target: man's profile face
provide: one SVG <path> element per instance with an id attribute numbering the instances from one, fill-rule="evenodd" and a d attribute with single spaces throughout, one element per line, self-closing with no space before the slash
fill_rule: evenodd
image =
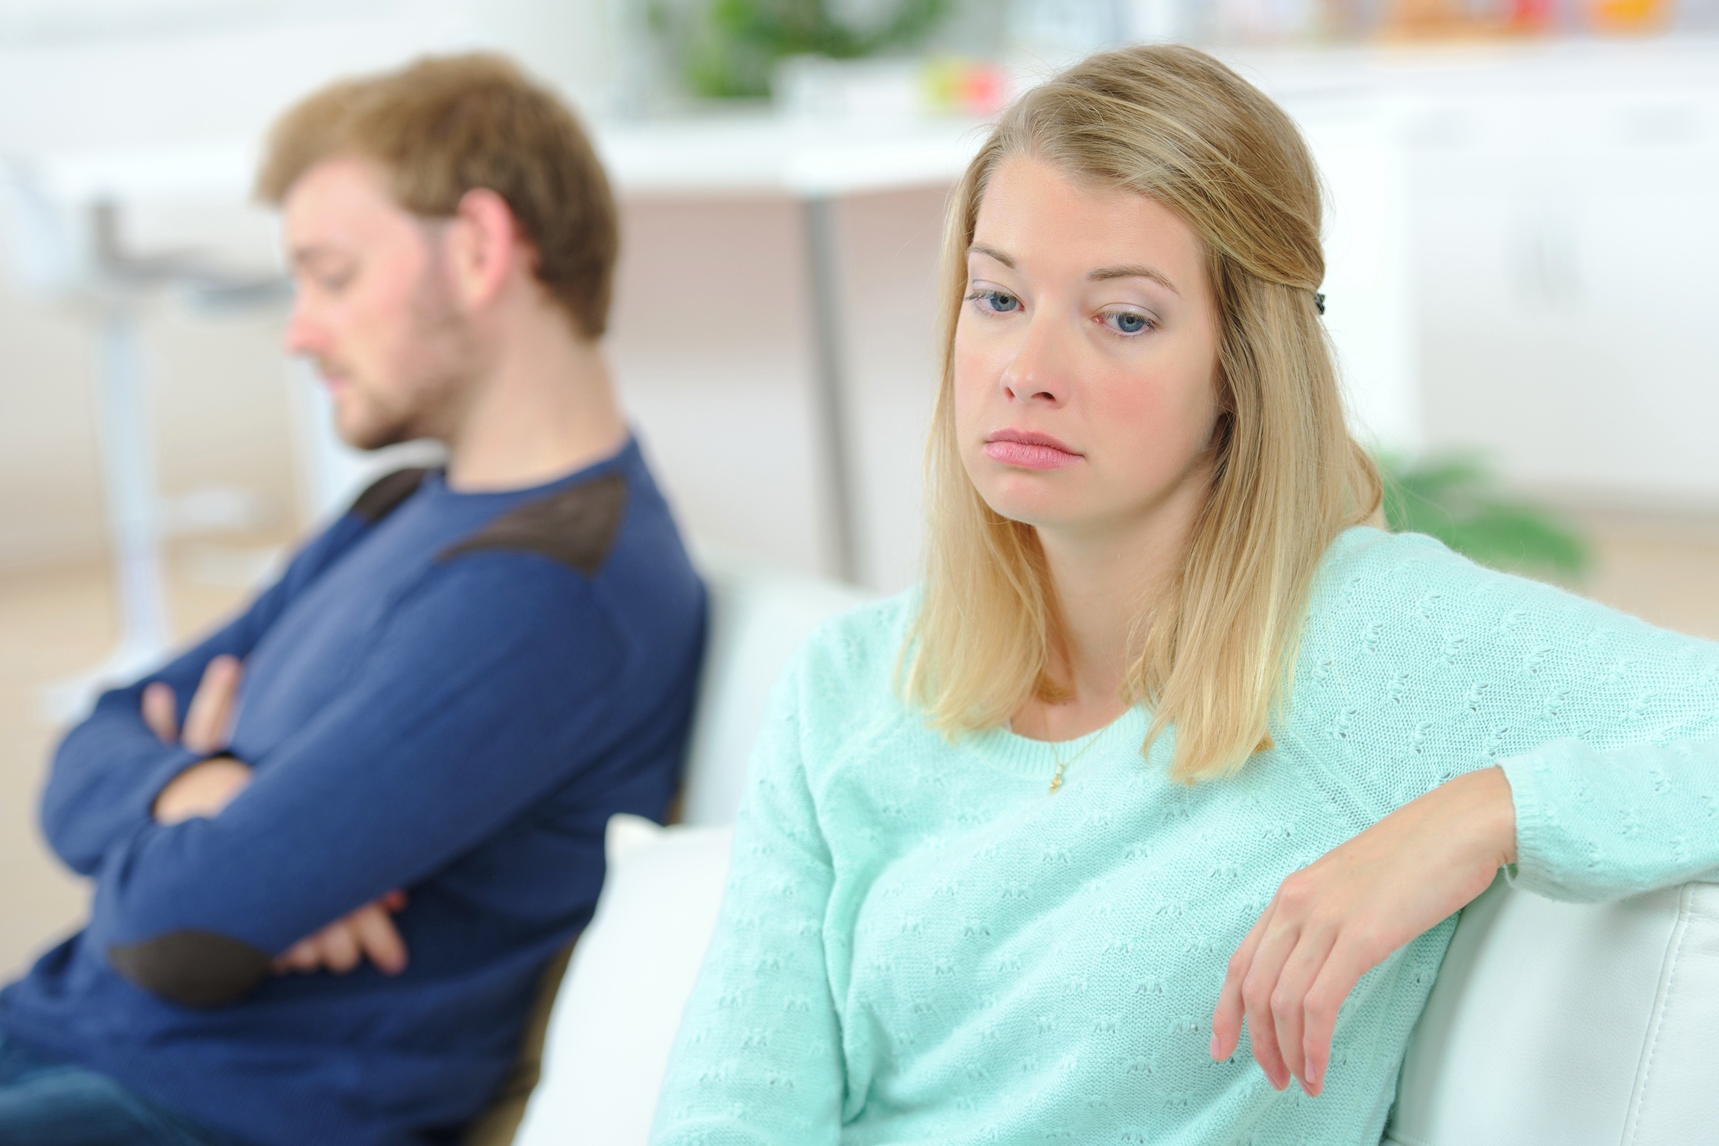
<path id="1" fill-rule="evenodd" d="M 459 305 L 444 254 L 444 224 L 405 212 L 388 194 L 381 166 L 363 158 L 337 157 L 315 164 L 290 187 L 283 201 L 283 233 L 297 292 L 284 343 L 289 352 L 311 357 L 332 395 L 340 437 L 357 448 L 372 449 L 420 437 L 448 438 L 456 429 L 462 405 L 480 366 L 472 324 Z"/>

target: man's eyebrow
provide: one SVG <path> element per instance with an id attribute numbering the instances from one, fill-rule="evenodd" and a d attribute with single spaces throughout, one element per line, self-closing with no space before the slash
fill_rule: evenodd
<path id="1" fill-rule="evenodd" d="M 1152 268 L 1141 265 L 1128 265 L 1096 269 L 1088 274 L 1088 280 L 1099 281 L 1129 277 L 1143 277 L 1158 283 L 1168 290 L 1180 297 L 1180 292 L 1166 276 Z"/>
<path id="2" fill-rule="evenodd" d="M 996 249 L 980 244 L 970 244 L 969 253 L 985 255 L 1001 263 L 1012 270 L 1016 268 L 1015 259 Z"/>
<path id="3" fill-rule="evenodd" d="M 317 243 L 309 243 L 289 249 L 289 260 L 295 265 L 336 256 L 340 253 L 325 244 Z"/>

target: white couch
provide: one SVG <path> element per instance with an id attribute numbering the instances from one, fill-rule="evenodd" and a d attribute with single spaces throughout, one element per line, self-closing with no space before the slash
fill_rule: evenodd
<path id="1" fill-rule="evenodd" d="M 1428 1005 L 1410 1045 L 1386 1142 L 1399 1146 L 1694 1146 L 1719 1140 L 1719 884 L 1694 883 L 1613 905 L 1560 905 L 1510 888 L 1501 881 L 1465 912 Z M 732 816 L 769 687 L 796 647 L 822 619 L 865 599 L 848 587 L 726 563 L 711 563 L 712 627 L 680 825 L 665 829 L 633 817 L 615 817 L 608 834 L 609 873 L 593 923 L 579 942 L 551 1018 L 541 1080 L 516 1139 L 517 1146 L 640 1146 L 645 1142 L 669 1048 L 716 917 L 726 873 Z"/>

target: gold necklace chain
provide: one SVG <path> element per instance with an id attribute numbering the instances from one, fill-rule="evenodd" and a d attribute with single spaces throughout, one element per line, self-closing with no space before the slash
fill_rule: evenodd
<path id="1" fill-rule="evenodd" d="M 1102 730 L 1090 734 L 1088 741 L 1066 761 L 1061 759 L 1054 742 L 1051 746 L 1053 755 L 1057 760 L 1057 767 L 1049 786 L 1048 792 L 1053 795 L 1058 792 L 1063 784 L 1063 778 L 1067 768 L 1080 758 L 1101 736 Z"/>

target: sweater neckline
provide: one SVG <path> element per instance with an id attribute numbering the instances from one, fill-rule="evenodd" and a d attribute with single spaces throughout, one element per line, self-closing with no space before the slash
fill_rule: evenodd
<path id="1" fill-rule="evenodd" d="M 501 489 L 457 490 L 448 485 L 445 464 L 432 467 L 425 473 L 422 487 L 432 499 L 468 505 L 501 504 L 517 500 L 528 500 L 577 485 L 629 464 L 638 452 L 637 440 L 630 433 L 623 445 L 613 453 L 572 471 L 530 486 Z"/>
<path id="2" fill-rule="evenodd" d="M 1132 706 L 1111 723 L 1079 737 L 1060 741 L 1042 741 L 1019 735 L 1003 725 L 978 734 L 970 740 L 970 748 L 982 761 L 999 770 L 1021 777 L 1050 779 L 1056 771 L 1059 761 L 1071 761 L 1076 753 L 1086 752 L 1083 761 L 1092 759 L 1094 752 L 1102 754 L 1125 744 L 1129 751 L 1137 753 L 1144 740 L 1149 721 L 1144 706 L 1137 704 Z"/>

